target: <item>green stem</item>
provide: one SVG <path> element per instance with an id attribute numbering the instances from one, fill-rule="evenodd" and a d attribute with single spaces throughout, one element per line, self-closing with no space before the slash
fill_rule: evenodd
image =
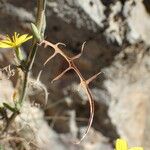
<path id="1" fill-rule="evenodd" d="M 46 26 L 45 16 L 46 2 L 48 0 L 37 0 L 37 8 L 38 6 L 37 14 L 36 25 L 38 30 L 41 35 L 42 39 L 44 39 L 44 34 Z M 36 54 L 38 48 L 38 44 L 36 38 L 33 39 L 32 50 L 29 55 L 27 62 L 28 66 L 28 70 L 32 70 L 31 69 L 33 65 L 33 64 Z"/>
<path id="2" fill-rule="evenodd" d="M 32 45 L 32 49 L 27 59 L 27 62 L 25 70 L 22 70 L 24 75 L 23 76 L 23 81 L 22 88 L 20 96 L 19 101 L 20 106 L 22 106 L 22 104 L 26 96 L 27 86 L 28 88 L 28 82 L 30 70 L 31 70 L 35 59 L 36 53 L 38 49 L 38 43 L 36 42 L 38 42 L 34 37 Z M 44 37 L 45 27 L 46 27 L 45 24 L 46 24 L 45 19 L 46 0 L 37 0 L 37 8 L 38 8 L 37 10 L 36 25 L 40 34 L 41 34 L 43 38 Z M 20 110 L 18 110 L 12 114 L 9 119 L 4 130 L 2 131 L 7 132 L 9 128 L 15 119 L 17 115 L 18 115 Z"/>
<path id="3" fill-rule="evenodd" d="M 21 61 L 25 60 L 24 59 L 24 56 L 22 51 L 21 51 L 20 47 L 16 47 L 15 50 L 17 58 Z"/>

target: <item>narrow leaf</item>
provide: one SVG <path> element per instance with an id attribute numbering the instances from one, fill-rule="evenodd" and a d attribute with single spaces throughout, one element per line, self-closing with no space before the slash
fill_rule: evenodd
<path id="1" fill-rule="evenodd" d="M 16 112 L 16 109 L 6 103 L 3 103 L 3 106 L 13 112 Z"/>
<path id="2" fill-rule="evenodd" d="M 34 36 L 39 43 L 42 39 L 42 38 L 38 30 L 38 29 L 35 24 L 31 23 L 31 28 Z"/>

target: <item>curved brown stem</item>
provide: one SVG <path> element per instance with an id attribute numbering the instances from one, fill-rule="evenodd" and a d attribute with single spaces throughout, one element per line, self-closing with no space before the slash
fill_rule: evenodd
<path id="1" fill-rule="evenodd" d="M 87 128 L 85 132 L 79 141 L 78 141 L 74 143 L 78 144 L 85 138 L 89 131 L 91 127 L 93 121 L 94 113 L 94 101 L 90 90 L 88 86 L 88 84 L 96 78 L 101 72 L 97 74 L 90 78 L 91 79 L 85 80 L 84 78 L 77 67 L 76 66 L 74 62 L 74 60 L 79 58 L 83 52 L 83 47 L 84 49 L 85 41 L 82 46 L 81 53 L 71 58 L 66 55 L 59 47 L 60 43 L 54 44 L 48 41 L 44 40 L 41 42 L 41 46 L 43 43 L 45 48 L 48 46 L 53 48 L 54 50 L 54 54 L 48 58 L 48 60 L 44 63 L 46 63 L 52 58 L 58 54 L 62 56 L 68 63 L 69 64 L 67 69 L 62 72 L 62 73 L 52 80 L 52 82 L 57 80 L 61 78 L 68 70 L 73 69 L 75 73 L 76 73 L 80 80 L 80 84 L 85 91 L 88 97 L 88 99 L 90 107 L 90 115 L 88 124 Z"/>

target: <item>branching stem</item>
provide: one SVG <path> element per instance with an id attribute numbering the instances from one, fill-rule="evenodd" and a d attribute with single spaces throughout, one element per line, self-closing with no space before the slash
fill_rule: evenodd
<path id="1" fill-rule="evenodd" d="M 91 92 L 89 88 L 88 84 L 96 78 L 100 73 L 98 73 L 90 78 L 91 79 L 85 80 L 84 78 L 77 67 L 76 66 L 74 62 L 74 60 L 79 58 L 82 54 L 85 43 L 85 42 L 83 43 L 80 54 L 77 55 L 73 57 L 72 58 L 67 56 L 59 47 L 59 45 L 66 45 L 62 43 L 60 43 L 54 44 L 48 41 L 44 40 L 40 43 L 40 45 L 44 44 L 45 49 L 48 46 L 53 48 L 54 49 L 54 53 L 48 58 L 44 64 L 44 65 L 53 58 L 58 54 L 62 56 L 68 63 L 68 68 L 65 70 L 51 81 L 53 82 L 61 78 L 66 72 L 70 70 L 74 70 L 75 74 L 76 73 L 80 80 L 80 84 L 81 86 L 85 91 L 85 92 L 87 95 L 89 101 L 90 109 L 90 115 L 89 119 L 88 126 L 85 132 L 79 141 L 78 141 L 74 143 L 78 144 L 85 138 L 91 127 L 93 121 L 94 113 L 94 100 L 93 100 Z"/>

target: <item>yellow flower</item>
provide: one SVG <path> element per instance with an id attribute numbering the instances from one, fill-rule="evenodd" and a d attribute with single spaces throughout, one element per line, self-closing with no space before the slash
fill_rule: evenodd
<path id="1" fill-rule="evenodd" d="M 0 48 L 13 48 L 20 47 L 21 44 L 31 39 L 32 37 L 33 36 L 28 36 L 28 34 L 24 34 L 20 36 L 19 34 L 15 32 L 14 35 L 14 37 L 13 35 L 11 39 L 8 35 L 5 40 L 1 40 L 0 43 Z"/>
<path id="2" fill-rule="evenodd" d="M 115 146 L 115 150 L 145 150 L 141 147 L 133 147 L 128 149 L 128 147 L 127 142 L 123 139 L 117 139 L 116 142 Z"/>
<path id="3" fill-rule="evenodd" d="M 24 56 L 20 48 L 21 45 L 25 42 L 31 39 L 32 37 L 33 36 L 28 36 L 28 34 L 24 34 L 20 36 L 20 34 L 15 32 L 14 34 L 15 35 L 11 37 L 7 36 L 6 39 L 0 41 L 0 48 L 14 48 L 15 50 L 16 55 L 17 57 L 20 61 L 24 60 Z"/>

